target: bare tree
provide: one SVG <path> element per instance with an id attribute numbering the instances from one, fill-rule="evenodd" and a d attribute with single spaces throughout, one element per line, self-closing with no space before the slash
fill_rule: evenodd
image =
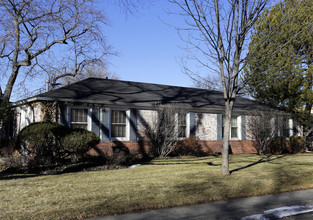
<path id="1" fill-rule="evenodd" d="M 66 57 L 59 57 L 49 53 L 47 61 L 37 61 L 40 59 L 36 59 L 36 63 L 39 68 L 37 68 L 38 70 L 35 74 L 35 76 L 43 75 L 44 77 L 49 79 L 51 85 L 50 90 L 54 89 L 54 88 L 64 84 L 64 81 L 75 81 L 75 79 L 83 79 L 89 77 L 83 75 L 87 74 L 92 75 L 91 70 L 95 69 L 97 65 L 100 71 L 101 66 L 103 69 L 103 74 L 107 69 L 107 61 L 108 55 L 114 54 L 109 46 L 106 46 L 105 41 L 102 42 L 97 39 L 87 39 L 83 38 L 78 40 L 72 41 L 72 45 L 66 55 Z M 95 75 L 99 74 L 99 70 L 98 72 L 93 74 Z M 33 70 L 34 73 L 37 70 Z"/>
<path id="2" fill-rule="evenodd" d="M 99 45 L 104 42 L 104 38 L 101 33 L 99 24 L 107 22 L 101 11 L 95 9 L 92 0 L 78 0 L 74 1 L 68 0 L 0 0 L 0 13 L 1 17 L 0 26 L 1 27 L 0 38 L 1 61 L 5 64 L 6 72 L 9 76 L 4 93 L 4 97 L 9 99 L 18 75 L 22 72 L 22 67 L 29 67 L 26 72 L 24 71 L 25 75 L 30 74 L 36 67 L 40 58 L 45 59 L 48 52 L 55 53 L 59 56 L 66 55 L 73 47 L 78 48 L 82 48 L 87 45 L 83 42 L 90 39 L 101 43 Z M 82 66 L 85 61 L 80 61 Z"/>
<path id="3" fill-rule="evenodd" d="M 60 85 L 63 86 L 71 84 L 82 80 L 90 77 L 101 78 L 119 79 L 119 77 L 115 74 L 108 71 L 108 68 L 105 63 L 102 65 L 92 64 L 84 68 L 81 73 L 73 77 L 74 76 L 68 76 L 62 77 L 58 83 L 52 80 L 51 83 L 51 87 L 50 85 L 49 90 L 51 90 Z"/>
<path id="4" fill-rule="evenodd" d="M 197 53 L 192 53 L 192 58 L 199 62 L 205 68 L 218 74 L 222 85 L 225 102 L 225 121 L 222 156 L 222 173 L 229 176 L 229 146 L 230 124 L 231 116 L 236 97 L 240 90 L 240 73 L 245 62 L 249 55 L 243 51 L 249 32 L 265 8 L 269 0 L 231 0 L 227 1 L 213 0 L 205 0 L 201 1 L 191 0 L 168 0 L 177 5 L 179 9 L 179 15 L 184 17 L 187 28 L 183 28 L 189 33 L 186 43 L 193 49 L 197 50 Z M 184 70 L 190 75 L 192 75 L 192 71 L 187 68 Z"/>
<path id="5" fill-rule="evenodd" d="M 254 139 L 257 145 L 258 149 L 258 153 L 261 154 L 265 153 L 267 148 L 274 138 L 278 136 L 279 132 L 283 130 L 284 128 L 284 122 L 282 118 L 274 115 L 273 113 L 273 109 L 264 107 L 264 108 L 257 109 L 251 112 L 252 114 L 247 121 L 247 126 L 252 137 L 250 138 Z"/>
<path id="6" fill-rule="evenodd" d="M 138 8 L 141 7 L 145 7 L 143 6 L 151 4 L 152 1 L 134 0 L 115 0 L 115 1 L 119 7 L 123 10 L 123 12 L 127 14 L 131 14 L 137 12 Z"/>
<path id="7" fill-rule="evenodd" d="M 154 113 L 152 119 L 151 124 L 145 128 L 145 134 L 149 141 L 151 142 L 154 154 L 154 155 L 162 157 L 166 157 L 173 151 L 177 144 L 180 138 L 185 131 L 184 126 L 184 122 L 186 118 L 186 114 L 183 113 L 181 109 L 176 106 L 178 105 L 172 104 L 165 105 L 159 104 L 155 104 L 153 109 Z"/>
<path id="8" fill-rule="evenodd" d="M 216 77 L 212 77 L 209 75 L 205 77 L 204 78 L 199 76 L 198 77 L 193 79 L 194 85 L 197 88 L 212 90 L 223 91 L 222 86 L 218 78 Z"/>

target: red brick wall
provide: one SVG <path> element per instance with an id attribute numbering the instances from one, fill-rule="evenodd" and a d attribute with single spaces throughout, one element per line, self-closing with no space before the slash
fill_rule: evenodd
<path id="1" fill-rule="evenodd" d="M 107 155 L 110 156 L 112 155 L 112 147 L 116 146 L 125 147 L 129 149 L 129 153 L 132 155 L 136 155 L 139 157 L 143 157 L 151 154 L 149 150 L 150 148 L 149 142 L 145 141 L 102 141 L 94 148 L 89 151 L 89 154 L 95 156 Z"/>
<path id="2" fill-rule="evenodd" d="M 252 140 L 236 140 L 230 141 L 230 145 L 232 154 L 256 154 L 257 152 L 257 148 Z M 223 141 L 221 140 L 217 141 L 198 141 L 199 143 L 202 147 L 203 151 L 208 153 L 209 156 L 218 152 L 222 153 L 222 149 Z"/>
<path id="3" fill-rule="evenodd" d="M 88 154 L 96 156 L 103 155 L 112 155 L 112 146 L 120 146 L 128 148 L 131 155 L 134 155 L 140 158 L 147 156 L 151 156 L 150 146 L 148 141 L 122 141 L 118 142 L 112 141 L 103 141 L 98 144 L 96 148 L 90 150 Z M 252 140 L 239 140 L 237 141 L 230 141 L 231 151 L 234 154 L 257 154 L 257 149 L 254 144 Z M 218 141 L 197 141 L 201 145 L 202 151 L 205 155 L 213 155 L 217 153 L 222 153 L 222 140 Z"/>

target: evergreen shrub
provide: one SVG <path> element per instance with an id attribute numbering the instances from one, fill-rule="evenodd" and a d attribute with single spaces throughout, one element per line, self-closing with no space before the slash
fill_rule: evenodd
<path id="1" fill-rule="evenodd" d="M 290 142 L 290 153 L 299 153 L 304 151 L 305 147 L 305 142 L 306 144 L 305 137 L 297 136 L 292 136 L 292 138 L 291 136 L 289 140 Z"/>
<path id="2" fill-rule="evenodd" d="M 276 154 L 288 153 L 288 150 L 286 137 L 285 137 L 279 136 L 281 137 L 274 137 L 269 145 L 267 149 L 267 153 Z"/>
<path id="3" fill-rule="evenodd" d="M 34 123 L 24 128 L 20 133 L 18 137 L 17 148 L 21 154 L 27 158 L 27 165 L 32 167 L 49 166 L 63 164 L 81 158 L 85 153 L 99 142 L 99 138 L 93 133 L 86 130 L 78 129 L 72 129 L 66 126 L 50 122 L 42 122 L 38 123 Z"/>

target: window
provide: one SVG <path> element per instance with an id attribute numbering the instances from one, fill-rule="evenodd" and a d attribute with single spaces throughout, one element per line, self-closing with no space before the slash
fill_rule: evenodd
<path id="1" fill-rule="evenodd" d="M 186 127 L 187 129 L 186 120 L 186 114 L 184 113 L 178 113 L 178 137 L 183 138 L 187 137 L 186 136 Z"/>
<path id="2" fill-rule="evenodd" d="M 237 117 L 233 117 L 231 118 L 230 127 L 230 138 L 233 139 L 237 139 L 238 137 L 238 122 Z M 223 119 L 222 136 L 223 138 L 224 136 L 224 128 L 225 122 L 225 118 L 223 115 L 222 121 Z"/>
<path id="3" fill-rule="evenodd" d="M 80 128 L 87 129 L 88 127 L 88 109 L 71 108 L 71 127 L 74 128 Z"/>
<path id="4" fill-rule="evenodd" d="M 111 137 L 126 137 L 126 111 L 114 110 L 112 110 L 111 113 Z"/>
<path id="5" fill-rule="evenodd" d="M 238 138 L 238 128 L 237 117 L 232 117 L 231 120 L 231 138 Z"/>

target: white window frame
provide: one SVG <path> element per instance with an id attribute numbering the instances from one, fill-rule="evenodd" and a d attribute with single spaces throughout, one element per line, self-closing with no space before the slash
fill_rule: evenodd
<path id="1" fill-rule="evenodd" d="M 181 112 L 181 114 L 185 114 L 186 120 L 186 126 L 185 133 L 185 137 L 179 137 L 179 133 L 177 136 L 179 140 L 187 139 L 189 137 L 190 133 L 190 117 L 189 113 L 185 112 Z M 179 132 L 178 129 L 178 114 L 180 113 L 175 113 L 175 117 L 177 124 L 176 122 L 175 128 L 176 126 L 176 130 L 177 134 Z"/>
<path id="2" fill-rule="evenodd" d="M 109 139 L 113 141 L 129 141 L 130 139 L 130 111 L 131 110 L 127 109 L 111 108 L 109 114 Z M 126 137 L 112 137 L 112 111 L 125 111 L 126 113 Z"/>
<path id="3" fill-rule="evenodd" d="M 232 137 L 231 120 L 230 123 L 230 132 L 229 136 L 230 134 L 229 140 L 242 140 L 242 125 L 241 127 L 242 121 L 242 116 L 233 116 L 230 118 L 236 118 L 237 120 L 237 137 Z M 224 120 L 225 116 L 223 114 L 222 119 L 222 138 L 224 134 L 223 135 L 224 131 L 223 133 L 224 127 Z"/>
<path id="4" fill-rule="evenodd" d="M 280 132 L 279 130 L 279 135 L 278 135 L 279 137 L 281 132 L 283 137 L 284 135 L 284 130 L 288 130 L 289 134 L 289 136 L 285 136 L 287 139 L 294 135 L 293 132 L 294 134 L 293 129 L 293 119 L 291 118 L 286 118 L 288 126 L 288 127 L 285 128 L 284 125 L 286 124 L 283 124 L 283 128 L 281 129 L 284 129 Z M 283 120 L 285 120 L 284 117 Z"/>
<path id="5" fill-rule="evenodd" d="M 90 131 L 91 131 L 91 125 L 92 121 L 91 117 L 92 109 L 87 107 L 79 106 L 68 106 L 68 126 L 71 127 L 72 118 L 71 114 L 71 110 L 74 109 L 86 109 L 88 110 L 87 121 L 87 130 Z"/>

